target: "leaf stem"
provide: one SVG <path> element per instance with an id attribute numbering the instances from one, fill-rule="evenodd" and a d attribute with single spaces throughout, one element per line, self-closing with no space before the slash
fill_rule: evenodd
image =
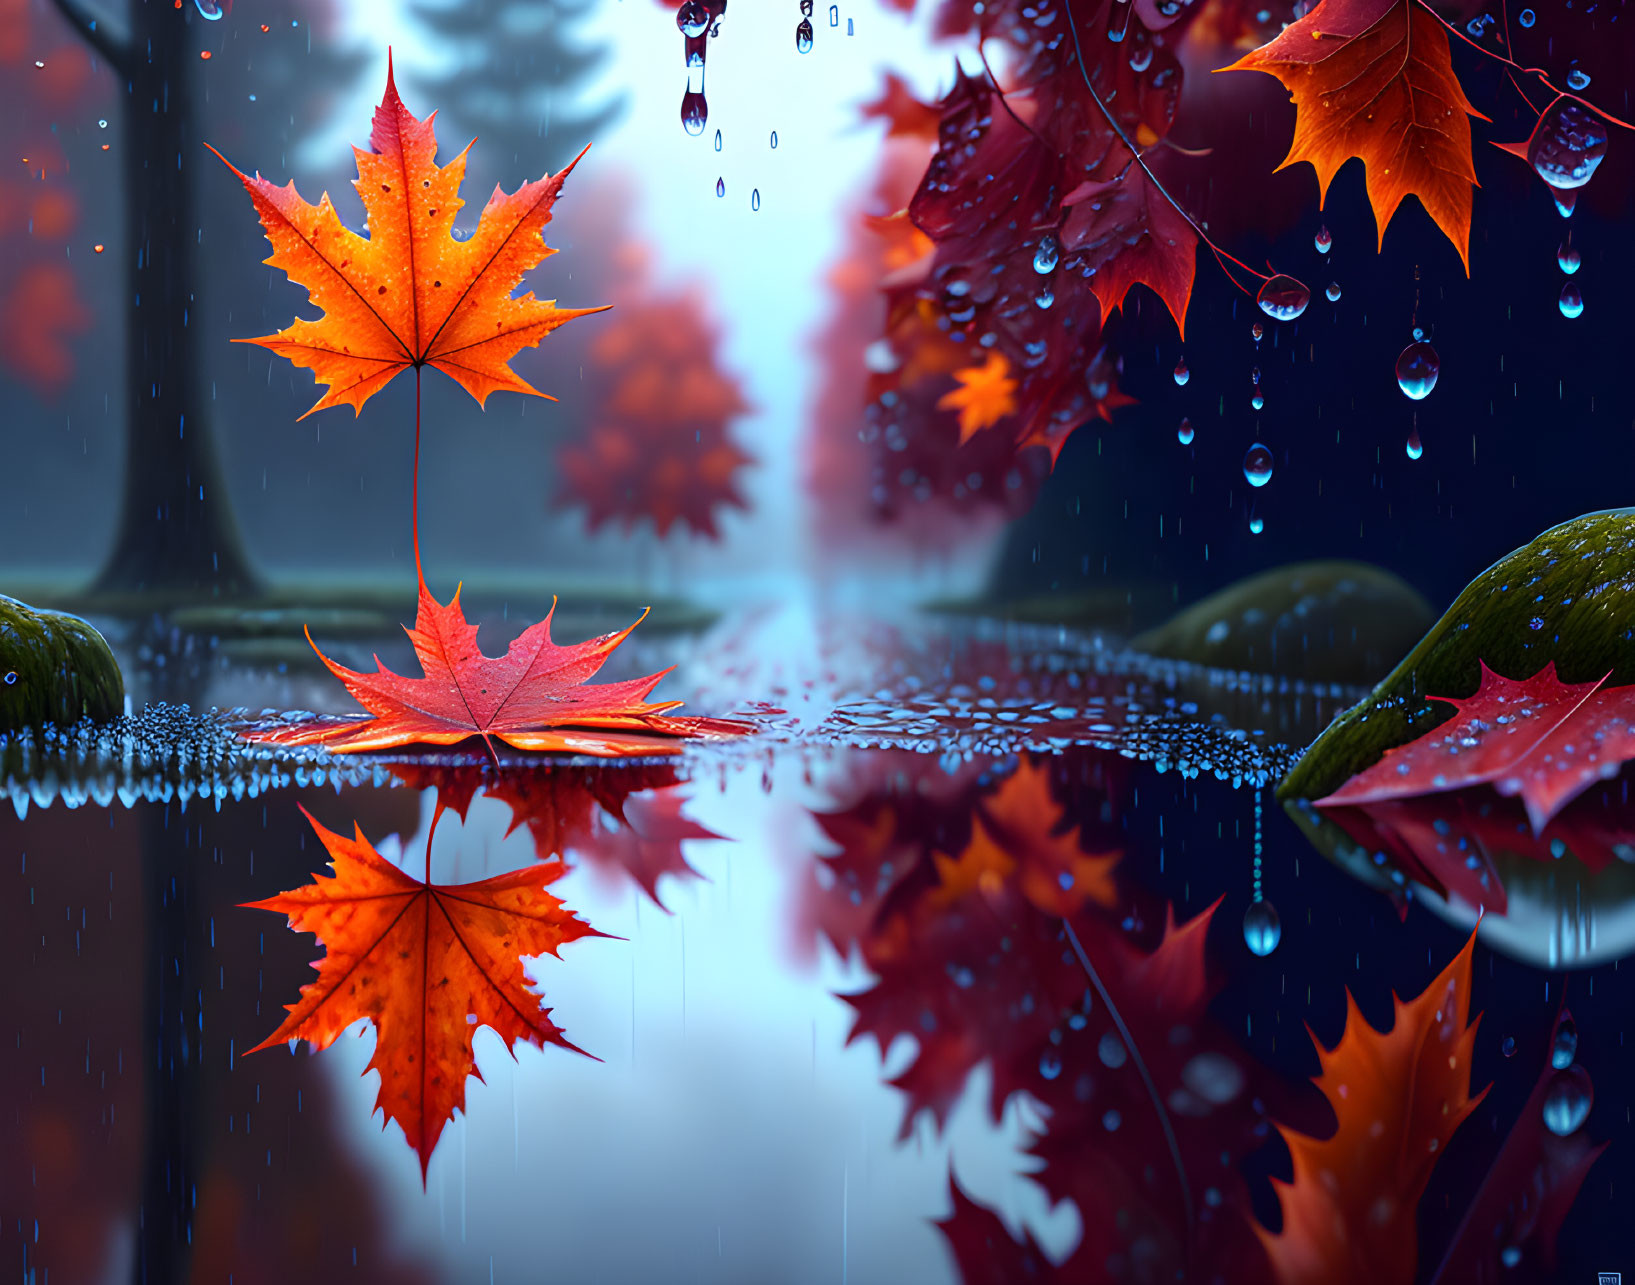
<path id="1" fill-rule="evenodd" d="M 421 396 L 422 368 L 418 363 L 415 367 L 415 435 L 412 489 L 412 521 L 413 547 L 417 576 L 420 583 L 424 584 L 418 528 L 418 485 L 421 439 Z"/>

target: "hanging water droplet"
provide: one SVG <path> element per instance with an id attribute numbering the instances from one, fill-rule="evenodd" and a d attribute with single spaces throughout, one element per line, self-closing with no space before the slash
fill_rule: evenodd
<path id="1" fill-rule="evenodd" d="M 1041 275 L 1048 274 L 1056 268 L 1059 261 L 1060 247 L 1057 237 L 1052 233 L 1047 232 L 1039 239 L 1033 260 L 1034 271 Z"/>
<path id="2" fill-rule="evenodd" d="M 1576 248 L 1571 244 L 1570 233 L 1568 239 L 1563 242 L 1559 248 L 1557 258 L 1558 266 L 1563 273 L 1570 276 L 1576 273 L 1581 265 L 1581 257 Z"/>
<path id="3" fill-rule="evenodd" d="M 1578 1046 L 1578 1033 L 1574 1021 L 1564 1013 L 1555 1033 L 1551 1051 L 1551 1065 L 1558 1070 L 1564 1070 L 1573 1065 L 1575 1060 Z"/>
<path id="4" fill-rule="evenodd" d="M 829 25 L 833 28 L 838 26 L 839 20 L 838 5 L 831 5 L 829 11 Z"/>
<path id="5" fill-rule="evenodd" d="M 1251 328 L 1251 337 L 1256 343 L 1260 342 L 1264 334 L 1264 328 L 1260 322 L 1254 322 Z"/>
<path id="6" fill-rule="evenodd" d="M 1281 924 L 1274 906 L 1269 901 L 1259 900 L 1251 903 L 1243 918 L 1243 930 L 1245 942 L 1251 952 L 1258 957 L 1268 957 L 1277 947 L 1281 938 Z M 1257 519 L 1251 519 L 1251 530 L 1258 534 L 1260 529 L 1256 525 Z"/>
<path id="7" fill-rule="evenodd" d="M 1518 20 L 1521 26 L 1525 28 L 1531 28 L 1534 24 L 1536 20 L 1536 16 L 1534 12 L 1531 8 L 1524 8 L 1518 16 Z"/>
<path id="8" fill-rule="evenodd" d="M 1425 333 L 1423 329 L 1418 326 L 1414 326 L 1412 330 L 1412 339 L 1415 341 L 1420 341 L 1424 339 Z"/>
<path id="9" fill-rule="evenodd" d="M 1047 284 L 1041 288 L 1035 299 L 1036 306 L 1042 310 L 1048 309 L 1054 304 L 1054 293 Z"/>
<path id="10" fill-rule="evenodd" d="M 1413 427 L 1410 432 L 1405 445 L 1406 454 L 1410 460 L 1417 460 L 1423 456 L 1423 446 L 1417 428 Z"/>
<path id="11" fill-rule="evenodd" d="M 1177 431 L 1178 441 L 1183 445 L 1189 445 L 1194 440 L 1195 431 L 1189 419 L 1183 417 Z"/>
<path id="12" fill-rule="evenodd" d="M 703 36 L 709 25 L 710 16 L 707 7 L 698 0 L 687 0 L 678 9 L 676 15 L 676 25 L 684 36 L 690 39 Z"/>
<path id="13" fill-rule="evenodd" d="M 1326 225 L 1321 225 L 1314 238 L 1314 244 L 1317 251 L 1322 254 L 1327 254 L 1331 251 L 1333 243 L 1332 236 Z"/>
<path id="14" fill-rule="evenodd" d="M 813 0 L 800 0 L 799 5 L 802 16 L 810 18 L 813 14 L 814 8 Z"/>
<path id="15" fill-rule="evenodd" d="M 1153 47 L 1149 44 L 1144 44 L 1132 50 L 1129 60 L 1129 65 L 1132 71 L 1138 74 L 1145 72 L 1151 64 L 1153 56 Z"/>
<path id="16" fill-rule="evenodd" d="M 813 46 L 813 29 L 810 22 L 803 18 L 796 28 L 795 39 L 797 51 L 802 54 L 809 53 Z"/>
<path id="17" fill-rule="evenodd" d="M 1251 368 L 1251 381 L 1253 385 L 1259 385 L 1261 378 L 1261 371 L 1258 365 Z"/>
<path id="18" fill-rule="evenodd" d="M 203 18 L 210 21 L 215 21 L 220 19 L 224 16 L 224 12 L 217 0 L 195 0 L 196 9 Z"/>
<path id="19" fill-rule="evenodd" d="M 752 211 L 759 211 L 761 200 L 758 189 L 752 189 L 751 204 Z"/>
<path id="20" fill-rule="evenodd" d="M 723 139 L 722 132 L 719 128 L 715 133 L 714 138 L 714 151 L 721 152 L 723 145 Z"/>
<path id="21" fill-rule="evenodd" d="M 1275 320 L 1289 321 L 1299 318 L 1307 308 L 1310 298 L 1309 289 L 1297 279 L 1280 273 L 1266 281 L 1259 292 L 1257 301 L 1262 311 Z"/>
<path id="22" fill-rule="evenodd" d="M 778 143 L 778 136 L 775 130 L 771 132 L 770 139 L 770 143 L 771 149 L 776 150 Z"/>
<path id="23" fill-rule="evenodd" d="M 1571 218 L 1575 208 L 1577 196 L 1576 191 L 1553 191 L 1552 195 L 1559 215 L 1564 219 Z"/>
<path id="24" fill-rule="evenodd" d="M 1593 1105 L 1593 1088 L 1589 1077 L 1582 1067 L 1575 1066 L 1565 1070 L 1558 1070 L 1549 1082 L 1542 1110 L 1544 1122 L 1551 1132 L 1560 1137 L 1567 1137 L 1583 1125 Z"/>
<path id="25" fill-rule="evenodd" d="M 1190 371 L 1183 356 L 1177 363 L 1173 372 L 1174 382 L 1179 386 L 1185 386 L 1190 378 Z"/>
<path id="26" fill-rule="evenodd" d="M 1245 478 L 1251 486 L 1258 488 L 1266 485 L 1273 475 L 1273 457 L 1269 447 L 1259 442 L 1254 442 L 1247 451 L 1242 465 Z"/>
<path id="27" fill-rule="evenodd" d="M 1581 291 L 1575 281 L 1569 280 L 1563 286 L 1558 301 L 1561 314 L 1568 319 L 1574 319 L 1581 315 L 1584 309 L 1584 302 Z"/>
<path id="28" fill-rule="evenodd" d="M 680 115 L 685 130 L 689 135 L 696 136 L 702 134 L 707 121 L 708 107 L 704 92 L 688 90 L 684 95 Z"/>
<path id="29" fill-rule="evenodd" d="M 1251 400 L 1251 405 L 1254 410 L 1259 411 L 1263 409 L 1265 404 L 1265 399 L 1263 394 L 1258 390 L 1253 393 Z"/>
<path id="30" fill-rule="evenodd" d="M 1581 91 L 1587 88 L 1591 82 L 1591 77 L 1575 65 L 1570 68 L 1566 78 L 1568 87 L 1575 91 Z"/>
<path id="31" fill-rule="evenodd" d="M 1053 1048 L 1047 1048 L 1041 1056 L 1039 1064 L 1040 1076 L 1046 1080 L 1054 1080 L 1060 1075 L 1062 1068 L 1062 1060 L 1059 1052 Z"/>
<path id="32" fill-rule="evenodd" d="M 1438 354 L 1428 343 L 1417 341 L 1404 348 L 1398 358 L 1395 367 L 1395 375 L 1401 391 L 1412 400 L 1422 400 L 1433 390 L 1439 377 L 1440 367 Z"/>
<path id="33" fill-rule="evenodd" d="M 1331 282 L 1326 289 L 1325 293 L 1328 300 L 1332 302 L 1337 302 L 1341 297 L 1342 292 L 1337 282 Z"/>
<path id="34" fill-rule="evenodd" d="M 1595 113 L 1571 99 L 1562 98 L 1546 109 L 1528 143 L 1527 160 L 1543 180 L 1553 188 L 1568 191 L 1581 187 L 1588 182 L 1606 154 L 1608 139 L 1606 124 Z"/>
<path id="35" fill-rule="evenodd" d="M 718 198 L 724 198 L 725 194 L 725 190 L 724 177 L 719 177 L 715 186 L 715 192 Z"/>

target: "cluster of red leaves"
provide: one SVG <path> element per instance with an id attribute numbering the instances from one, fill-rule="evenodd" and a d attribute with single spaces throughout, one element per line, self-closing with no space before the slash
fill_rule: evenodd
<path id="1" fill-rule="evenodd" d="M 82 112 L 96 81 L 88 54 L 58 25 L 40 18 L 41 9 L 25 0 L 0 0 L 0 156 L 5 162 L 0 168 L 0 366 L 39 393 L 50 394 L 65 388 L 74 371 L 70 340 L 89 329 L 91 316 L 62 252 L 78 223 L 78 200 L 65 181 L 69 167 L 54 125 L 71 109 Z"/>
<path id="2" fill-rule="evenodd" d="M 732 424 L 749 410 L 737 379 L 721 368 L 719 332 L 698 289 L 662 290 L 653 280 L 640 245 L 628 240 L 612 254 L 618 271 L 613 314 L 588 346 L 583 391 L 595 411 L 581 437 L 558 450 L 559 500 L 583 508 L 591 531 L 611 521 L 628 531 L 646 520 L 661 539 L 678 525 L 708 539 L 719 539 L 718 515 L 722 509 L 749 507 L 738 489 L 739 473 L 754 461 L 730 437 Z"/>

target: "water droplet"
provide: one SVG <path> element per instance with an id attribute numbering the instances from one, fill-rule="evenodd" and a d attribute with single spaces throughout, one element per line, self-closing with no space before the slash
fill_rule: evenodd
<path id="1" fill-rule="evenodd" d="M 1057 266 L 1060 255 L 1060 246 L 1057 237 L 1052 233 L 1047 232 L 1039 240 L 1033 260 L 1034 271 L 1041 275 L 1051 273 Z"/>
<path id="2" fill-rule="evenodd" d="M 1273 457 L 1269 448 L 1260 442 L 1255 442 L 1248 450 L 1243 460 L 1243 473 L 1250 485 L 1257 488 L 1265 486 L 1273 475 Z"/>
<path id="3" fill-rule="evenodd" d="M 1301 282 L 1290 276 L 1279 274 L 1266 281 L 1258 293 L 1257 301 L 1262 311 L 1275 320 L 1290 321 L 1298 318 L 1307 308 L 1310 298 L 1309 289 Z"/>
<path id="4" fill-rule="evenodd" d="M 1263 409 L 1265 404 L 1265 399 L 1263 394 L 1258 390 L 1253 393 L 1251 400 L 1252 409 L 1258 411 Z"/>
<path id="5" fill-rule="evenodd" d="M 1516 1048 L 1516 1043 L 1514 1037 L 1507 1035 L 1501 1040 L 1500 1050 L 1503 1056 L 1507 1058 L 1514 1056 Z"/>
<path id="6" fill-rule="evenodd" d="M 1132 71 L 1138 74 L 1145 72 L 1151 64 L 1153 56 L 1153 47 L 1149 44 L 1144 44 L 1132 50 L 1129 60 L 1129 65 Z"/>
<path id="7" fill-rule="evenodd" d="M 1581 291 L 1575 281 L 1569 280 L 1563 286 L 1558 301 L 1561 314 L 1568 319 L 1574 319 L 1581 315 L 1584 309 L 1584 302 Z"/>
<path id="8" fill-rule="evenodd" d="M 217 0 L 195 0 L 196 9 L 203 18 L 210 21 L 217 21 L 223 17 L 223 11 Z"/>
<path id="9" fill-rule="evenodd" d="M 1328 300 L 1332 302 L 1337 302 L 1341 297 L 1341 289 L 1337 282 L 1331 282 L 1327 287 L 1325 293 Z"/>
<path id="10" fill-rule="evenodd" d="M 1189 419 L 1183 417 L 1177 431 L 1178 441 L 1183 445 L 1188 445 L 1194 440 L 1195 430 Z"/>
<path id="11" fill-rule="evenodd" d="M 1042 310 L 1048 309 L 1054 304 L 1054 293 L 1047 284 L 1041 288 L 1035 299 L 1036 306 Z"/>
<path id="12" fill-rule="evenodd" d="M 1569 233 L 1569 238 L 1562 243 L 1558 250 L 1557 260 L 1560 270 L 1565 274 L 1570 276 L 1578 271 L 1581 265 L 1581 257 L 1576 247 L 1572 246 Z"/>
<path id="13" fill-rule="evenodd" d="M 696 136 L 702 134 L 707 121 L 708 107 L 704 92 L 689 90 L 684 95 L 680 115 L 685 130 L 689 135 Z"/>
<path id="14" fill-rule="evenodd" d="M 105 119 L 99 119 L 98 123 L 98 127 L 105 130 L 108 126 L 108 121 Z"/>
<path id="15" fill-rule="evenodd" d="M 758 189 L 752 189 L 751 204 L 752 211 L 759 211 L 761 200 Z"/>
<path id="16" fill-rule="evenodd" d="M 1572 66 L 1569 71 L 1566 79 L 1569 88 L 1575 91 L 1581 91 L 1587 88 L 1591 82 L 1591 77 L 1576 66 Z"/>
<path id="17" fill-rule="evenodd" d="M 795 39 L 797 51 L 802 54 L 809 53 L 813 46 L 813 28 L 808 20 L 804 19 L 796 27 Z"/>
<path id="18" fill-rule="evenodd" d="M 1110 1069 L 1116 1070 L 1124 1066 L 1128 1058 L 1128 1051 L 1119 1036 L 1111 1031 L 1106 1031 L 1098 1042 L 1098 1056 L 1103 1065 Z"/>
<path id="19" fill-rule="evenodd" d="M 1039 1064 L 1040 1075 L 1047 1081 L 1054 1080 L 1060 1075 L 1062 1068 L 1062 1060 L 1058 1050 L 1049 1047 L 1041 1056 Z"/>
<path id="20" fill-rule="evenodd" d="M 1555 1072 L 1548 1085 L 1542 1111 L 1544 1122 L 1551 1132 L 1560 1137 L 1567 1137 L 1583 1125 L 1593 1105 L 1593 1087 L 1589 1077 L 1582 1067 L 1575 1067 Z"/>
<path id="21" fill-rule="evenodd" d="M 1185 386 L 1190 378 L 1190 371 L 1183 356 L 1177 363 L 1174 369 L 1173 375 L 1175 383 L 1179 386 Z"/>
<path id="22" fill-rule="evenodd" d="M 829 11 L 829 25 L 833 28 L 838 26 L 839 20 L 838 5 L 831 5 Z"/>
<path id="23" fill-rule="evenodd" d="M 1405 448 L 1407 456 L 1410 460 L 1417 460 L 1423 456 L 1423 446 L 1417 428 L 1413 427 L 1406 441 Z"/>
<path id="24" fill-rule="evenodd" d="M 1577 189 L 1587 183 L 1605 156 L 1609 139 L 1605 123 L 1591 111 L 1573 100 L 1561 98 L 1544 112 L 1529 141 L 1527 159 L 1542 179 L 1553 188 L 1561 190 Z"/>
<path id="25" fill-rule="evenodd" d="M 1531 8 L 1524 8 L 1518 16 L 1518 21 L 1523 28 L 1531 28 L 1534 24 L 1536 20 L 1536 16 L 1534 12 Z"/>
<path id="26" fill-rule="evenodd" d="M 1422 341 L 1417 341 L 1404 348 L 1398 358 L 1395 367 L 1396 378 L 1402 392 L 1412 400 L 1422 400 L 1433 390 L 1438 380 L 1440 369 L 1439 357 L 1432 346 Z"/>
<path id="27" fill-rule="evenodd" d="M 709 25 L 710 17 L 707 7 L 698 0 L 687 0 L 678 9 L 676 15 L 676 25 L 684 36 L 690 39 L 703 36 Z"/>
<path id="28" fill-rule="evenodd" d="M 854 35 L 854 20 L 848 16 L 847 21 L 846 34 L 850 36 Z"/>
<path id="29" fill-rule="evenodd" d="M 19 674 L 15 671 L 8 671 L 3 678 L 6 685 L 14 685 L 18 680 Z"/>
<path id="30" fill-rule="evenodd" d="M 1260 342 L 1264 334 L 1264 328 L 1260 322 L 1254 322 L 1251 328 L 1251 337 L 1256 343 Z"/>
<path id="31" fill-rule="evenodd" d="M 811 17 L 814 9 L 814 4 L 813 0 L 800 0 L 799 6 L 801 14 L 805 17 Z"/>
<path id="32" fill-rule="evenodd" d="M 778 143 L 778 136 L 775 130 L 771 132 L 770 139 L 770 145 L 773 150 L 776 150 Z"/>
<path id="33" fill-rule="evenodd" d="M 1514 1245 L 1505 1247 L 1501 1252 L 1500 1257 L 1501 1264 L 1506 1268 L 1514 1268 L 1521 1261 L 1522 1251 Z M 1530 14 L 1531 10 L 1523 12 Z"/>
<path id="34" fill-rule="evenodd" d="M 1253 954 L 1260 957 L 1269 956 L 1277 947 L 1281 938 L 1281 923 L 1272 902 L 1261 900 L 1253 902 L 1245 913 L 1243 927 L 1245 943 Z M 1254 519 L 1250 528 L 1254 530 Z"/>
<path id="35" fill-rule="evenodd" d="M 1557 190 L 1552 193 L 1555 205 L 1560 216 L 1565 219 L 1571 218 L 1575 208 L 1577 196 L 1576 191 L 1563 191 Z"/>
<path id="36" fill-rule="evenodd" d="M 714 150 L 718 152 L 722 151 L 723 141 L 722 131 L 719 129 L 715 132 L 714 141 Z"/>
<path id="37" fill-rule="evenodd" d="M 1578 1047 L 1578 1033 L 1574 1021 L 1565 1012 L 1556 1031 L 1551 1051 L 1551 1066 L 1558 1070 L 1564 1070 L 1573 1065 Z"/>
<path id="38" fill-rule="evenodd" d="M 725 190 L 724 178 L 718 177 L 717 183 L 715 187 L 715 191 L 718 198 L 724 198 Z"/>
<path id="39" fill-rule="evenodd" d="M 1321 225 L 1314 238 L 1314 244 L 1317 251 L 1323 254 L 1328 254 L 1332 248 L 1332 235 L 1325 225 Z"/>
<path id="40" fill-rule="evenodd" d="M 1412 339 L 1419 342 L 1425 338 L 1425 332 L 1421 327 L 1415 326 L 1412 330 Z"/>

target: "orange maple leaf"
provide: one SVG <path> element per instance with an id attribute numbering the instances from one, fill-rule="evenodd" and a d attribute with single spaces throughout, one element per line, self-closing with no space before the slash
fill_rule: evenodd
<path id="1" fill-rule="evenodd" d="M 996 423 L 1016 411 L 1015 394 L 1019 383 L 1010 376 L 1010 363 L 1001 353 L 990 352 L 983 366 L 971 366 L 955 371 L 954 376 L 961 386 L 941 397 L 937 403 L 938 409 L 959 411 L 960 444 L 970 439 L 975 433 Z"/>
<path id="2" fill-rule="evenodd" d="M 1419 997 L 1407 1002 L 1394 998 L 1394 1023 L 1388 1032 L 1375 1031 L 1365 1020 L 1348 992 L 1345 1032 L 1333 1050 L 1318 1049 L 1322 1070 L 1316 1081 L 1339 1122 L 1333 1135 L 1323 1140 L 1277 1125 L 1293 1156 L 1293 1182 L 1274 1181 L 1283 1215 L 1281 1233 L 1259 1232 L 1279 1285 L 1368 1285 L 1414 1279 L 1417 1253 L 1416 1211 L 1432 1170 L 1453 1134 L 1487 1093 L 1470 1096 L 1470 1072 L 1479 1017 L 1468 1024 L 1474 931 L 1461 951 Z"/>
<path id="3" fill-rule="evenodd" d="M 578 158 L 557 174 L 524 184 L 508 196 L 497 186 L 468 240 L 454 238 L 454 220 L 464 203 L 459 194 L 470 145 L 445 167 L 436 164 L 435 113 L 422 121 L 411 114 L 398 96 L 389 61 L 387 86 L 374 118 L 370 151 L 353 148 L 369 234 L 361 237 L 343 225 L 326 192 L 316 207 L 301 199 L 292 182 L 281 188 L 231 167 L 249 192 L 274 252 L 267 262 L 307 289 L 322 318 L 296 321 L 276 335 L 248 339 L 311 371 L 329 389 L 307 413 L 346 403 L 356 410 L 404 369 L 429 365 L 447 373 L 481 403 L 498 389 L 544 396 L 509 368 L 510 359 L 566 322 L 604 309 L 561 309 L 530 294 L 511 297 L 524 275 L 554 252 L 542 239 L 564 179 Z"/>
<path id="4" fill-rule="evenodd" d="M 1380 240 L 1403 199 L 1414 195 L 1458 250 L 1468 273 L 1472 194 L 1476 184 L 1469 117 L 1485 118 L 1469 103 L 1454 72 L 1447 35 L 1441 21 L 1418 0 L 1323 0 L 1309 13 L 1286 28 L 1275 39 L 1222 70 L 1257 70 L 1273 75 L 1290 91 L 1297 110 L 1294 138 L 1280 169 L 1302 161 L 1311 163 L 1318 177 L 1321 203 L 1336 172 L 1353 156 L 1364 161 L 1368 196 L 1376 216 Z"/>
<path id="5" fill-rule="evenodd" d="M 682 738 L 719 738 L 745 734 L 751 725 L 732 720 L 664 716 L 682 702 L 649 703 L 646 698 L 669 670 L 635 679 L 594 685 L 587 683 L 636 625 L 571 646 L 557 646 L 550 638 L 551 613 L 516 637 L 503 657 L 485 657 L 476 641 L 477 627 L 466 622 L 457 589 L 449 604 L 438 604 L 421 578 L 416 625 L 407 632 L 425 676 L 414 680 L 385 669 L 376 656 L 377 672 L 355 673 L 317 652 L 321 660 L 374 717 L 363 720 L 327 720 L 244 730 L 244 739 L 288 745 L 322 745 L 332 753 L 387 749 L 412 744 L 449 745 L 480 735 L 493 755 L 493 737 L 522 750 L 558 751 L 606 757 L 676 752 Z"/>
<path id="6" fill-rule="evenodd" d="M 598 933 L 544 889 L 566 870 L 560 862 L 536 865 L 471 884 L 439 885 L 412 878 L 379 854 L 356 826 L 352 839 L 327 830 L 303 810 L 329 855 L 334 875 L 247 906 L 287 914 L 292 931 L 314 933 L 326 947 L 316 980 L 306 985 L 281 1026 L 252 1052 L 300 1038 L 323 1050 L 359 1018 L 369 1018 L 376 1028 L 376 1047 L 368 1069 L 381 1073 L 377 1102 L 387 1121 L 397 1121 L 420 1158 L 423 1175 L 444 1126 L 464 1107 L 466 1076 L 477 1073 L 472 1042 L 477 1025 L 487 1025 L 512 1049 L 519 1040 L 541 1047 L 548 1043 L 578 1052 L 542 1006 L 521 960 L 559 952 L 560 945 Z"/>

